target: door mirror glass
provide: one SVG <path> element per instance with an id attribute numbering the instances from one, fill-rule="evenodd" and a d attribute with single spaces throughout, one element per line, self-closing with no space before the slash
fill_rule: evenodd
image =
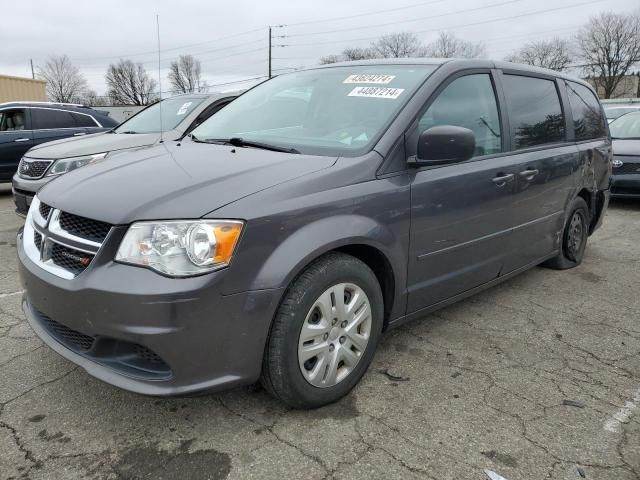
<path id="1" fill-rule="evenodd" d="M 429 128 L 420 134 L 418 142 L 417 157 L 413 163 L 420 166 L 439 165 L 461 162 L 468 160 L 473 157 L 475 149 L 475 139 L 474 132 L 467 128 L 449 125 L 442 125 Z"/>

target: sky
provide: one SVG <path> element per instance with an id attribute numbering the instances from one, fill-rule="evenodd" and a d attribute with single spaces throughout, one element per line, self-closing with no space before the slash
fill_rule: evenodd
<path id="1" fill-rule="evenodd" d="M 106 94 L 104 75 L 109 64 L 125 58 L 142 63 L 154 78 L 158 78 L 158 64 L 156 14 L 159 18 L 161 59 L 160 72 L 163 91 L 170 90 L 166 67 L 180 54 L 192 54 L 202 62 L 203 78 L 216 90 L 232 90 L 246 85 L 267 74 L 268 42 L 268 26 L 273 25 L 273 69 L 275 73 L 316 65 L 320 57 L 338 52 L 347 47 L 366 47 L 382 34 L 408 31 L 413 32 L 425 43 L 434 40 L 440 31 L 448 31 L 465 40 L 484 43 L 489 58 L 501 59 L 515 49 L 529 42 L 557 36 L 570 39 L 589 18 L 603 11 L 630 13 L 638 9 L 638 0 L 400 0 L 388 3 L 363 0 L 254 0 L 214 1 L 91 0 L 30 0 L 24 1 L 0 0 L 2 19 L 0 30 L 0 74 L 31 77 L 30 58 L 37 69 L 49 56 L 66 54 L 81 71 L 92 89 L 100 95 Z"/>

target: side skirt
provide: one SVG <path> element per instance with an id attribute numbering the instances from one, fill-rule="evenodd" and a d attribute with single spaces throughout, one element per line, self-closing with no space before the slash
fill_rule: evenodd
<path id="1" fill-rule="evenodd" d="M 474 295 L 482 291 L 497 285 L 554 257 L 559 253 L 559 249 L 550 254 L 509 273 L 498 277 L 490 281 L 437 303 L 393 320 L 389 322 L 387 329 L 394 328 L 408 322 L 425 316 L 433 312 L 464 299 Z"/>

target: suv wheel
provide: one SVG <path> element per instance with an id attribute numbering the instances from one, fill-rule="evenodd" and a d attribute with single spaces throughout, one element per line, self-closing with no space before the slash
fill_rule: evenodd
<path id="1" fill-rule="evenodd" d="M 583 198 L 577 197 L 572 204 L 562 234 L 562 243 L 561 250 L 557 256 L 547 261 L 543 265 L 551 268 L 560 269 L 569 269 L 577 266 L 582 262 L 586 247 L 590 218 L 588 206 Z"/>
<path id="2" fill-rule="evenodd" d="M 350 391 L 365 373 L 373 358 L 382 329 L 383 319 L 383 298 L 376 276 L 366 264 L 351 256 L 340 253 L 331 253 L 314 262 L 294 281 L 285 294 L 273 323 L 263 363 L 262 382 L 266 389 L 286 403 L 295 408 L 315 408 L 338 400 Z"/>

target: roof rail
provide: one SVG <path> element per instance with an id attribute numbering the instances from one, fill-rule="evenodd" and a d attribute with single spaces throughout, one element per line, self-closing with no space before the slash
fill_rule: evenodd
<path id="1" fill-rule="evenodd" d="M 92 107 L 82 104 L 75 103 L 55 102 L 31 101 L 14 101 L 8 102 L 0 103 L 0 106 L 3 106 L 16 103 L 23 104 L 45 105 L 60 106 L 69 106 L 83 108 L 90 108 Z"/>

